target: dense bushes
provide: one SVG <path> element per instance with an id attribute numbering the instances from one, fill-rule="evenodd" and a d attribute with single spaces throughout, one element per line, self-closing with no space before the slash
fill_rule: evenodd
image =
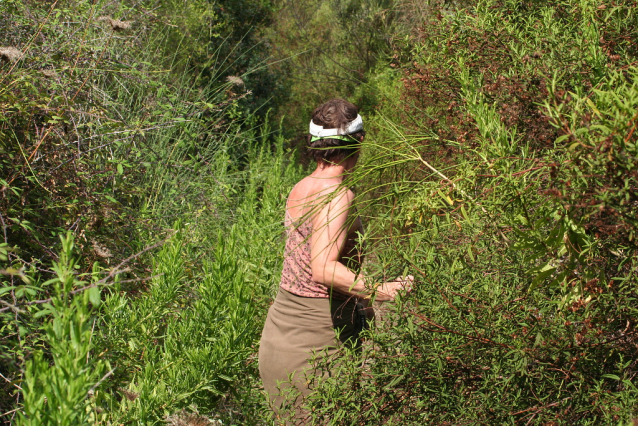
<path id="1" fill-rule="evenodd" d="M 636 5 L 634 1 L 577 1 L 385 2 L 357 1 L 305 2 L 143 1 L 133 5 L 72 0 L 46 3 L 8 0 L 0 5 L 0 20 L 9 31 L 2 34 L 0 54 L 0 156 L 2 264 L 0 360 L 2 421 L 25 424 L 84 423 L 171 423 L 215 418 L 225 424 L 271 424 L 254 361 L 258 336 L 280 269 L 283 203 L 290 187 L 302 174 L 295 155 L 268 125 L 268 106 L 291 137 L 305 128 L 308 110 L 332 95 L 348 96 L 363 106 L 368 132 L 360 168 L 348 178 L 367 226 L 367 274 L 387 279 L 410 272 L 417 277 L 417 290 L 394 305 L 387 305 L 363 348 L 364 363 L 344 363 L 308 402 L 315 424 L 618 424 L 636 417 L 636 134 Z"/>
<path id="2" fill-rule="evenodd" d="M 375 197 L 369 210 L 377 230 L 370 240 L 376 242 L 375 254 L 385 263 L 404 266 L 419 278 L 418 292 L 402 301 L 372 336 L 361 381 L 339 374 L 312 403 L 319 418 L 341 417 L 340 423 L 365 424 L 614 424 L 631 419 L 636 410 L 635 277 L 636 156 L 634 152 L 635 87 L 635 37 L 617 35 L 634 33 L 635 2 L 595 4 L 591 2 L 484 2 L 464 10 L 439 9 L 423 22 L 408 42 L 397 46 L 392 65 L 401 73 L 403 105 L 386 104 L 381 111 L 398 124 L 381 123 L 384 128 L 369 149 L 369 165 L 360 172 L 359 185 Z M 388 213 L 378 214 L 381 199 Z M 387 191 L 379 191 L 379 182 L 386 182 Z"/>
<path id="3" fill-rule="evenodd" d="M 220 41 L 234 34 L 236 23 L 222 19 L 209 2 L 138 2 L 132 6 L 90 1 L 27 2 L 9 1 L 0 6 L 4 31 L 0 45 L 12 47 L 19 55 L 4 55 L 0 70 L 0 143 L 2 244 L 1 355 L 2 390 L 0 397 L 3 421 L 25 424 L 82 424 L 88 422 L 142 421 L 154 424 L 186 407 L 198 405 L 212 416 L 219 400 L 254 368 L 246 361 L 252 351 L 265 298 L 270 293 L 279 257 L 264 254 L 279 252 L 281 192 L 299 173 L 290 163 L 281 139 L 276 140 L 252 113 L 256 108 L 240 104 L 251 95 L 251 79 L 229 71 L 249 72 L 260 62 L 238 66 L 233 47 L 243 56 L 246 50 Z M 231 405 L 220 416 L 238 417 Z M 259 8 L 257 24 L 268 17 Z M 257 398 L 245 397 L 251 405 Z"/>

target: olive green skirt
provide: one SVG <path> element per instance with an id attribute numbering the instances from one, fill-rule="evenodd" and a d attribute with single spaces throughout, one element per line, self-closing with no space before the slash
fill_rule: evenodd
<path id="1" fill-rule="evenodd" d="M 334 356 L 340 345 L 347 342 L 359 346 L 358 335 L 362 327 L 356 306 L 356 299 L 345 300 L 301 297 L 280 288 L 277 297 L 269 310 L 260 343 L 259 356 L 259 368 L 264 387 L 270 398 L 271 405 L 276 412 L 285 404 L 297 407 L 307 395 L 311 393 L 315 378 L 330 375 L 330 371 L 317 371 L 316 364 L 326 365 L 322 361 Z"/>

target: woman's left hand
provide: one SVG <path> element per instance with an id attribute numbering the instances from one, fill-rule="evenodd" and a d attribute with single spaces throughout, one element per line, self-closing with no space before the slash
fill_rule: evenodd
<path id="1" fill-rule="evenodd" d="M 394 281 L 386 282 L 380 285 L 377 290 L 381 297 L 377 297 L 377 300 L 382 301 L 391 301 L 395 299 L 399 291 L 404 290 L 409 293 L 412 289 L 414 278 L 412 275 L 397 277 Z"/>
<path id="2" fill-rule="evenodd" d="M 396 278 L 395 281 L 397 282 L 401 282 L 402 284 L 402 289 L 406 291 L 406 293 L 410 293 L 413 289 L 414 280 L 414 276 L 412 275 L 408 275 L 406 276 L 401 276 Z"/>

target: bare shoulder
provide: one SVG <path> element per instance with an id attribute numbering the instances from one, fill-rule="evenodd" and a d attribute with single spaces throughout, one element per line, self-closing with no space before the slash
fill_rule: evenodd
<path id="1" fill-rule="evenodd" d="M 336 195 L 341 195 L 341 193 L 345 188 L 340 185 L 340 181 L 337 179 L 319 179 L 310 177 L 306 177 L 299 182 L 293 189 L 290 194 L 291 201 L 297 200 L 302 201 L 308 201 L 329 196 L 332 198 Z M 333 194 L 336 190 L 338 194 Z"/>
<path id="2" fill-rule="evenodd" d="M 348 215 L 354 199 L 354 193 L 349 188 L 342 186 L 332 186 L 334 187 L 327 188 L 321 200 L 317 200 L 318 204 L 322 206 L 322 211 L 329 216 L 333 216 Z"/>
<path id="3" fill-rule="evenodd" d="M 341 179 L 328 178 L 320 179 L 308 177 L 301 180 L 292 190 L 288 202 L 288 211 L 291 217 L 296 220 L 309 214 L 314 217 L 313 221 L 319 220 L 319 217 L 338 215 L 344 213 L 347 215 L 354 198 L 354 193 L 348 188 L 342 185 Z"/>
<path id="4" fill-rule="evenodd" d="M 345 203 L 350 204 L 354 198 L 354 193 L 348 188 L 342 185 L 338 180 L 334 182 L 322 182 L 318 191 L 316 200 L 324 204 L 343 204 Z"/>

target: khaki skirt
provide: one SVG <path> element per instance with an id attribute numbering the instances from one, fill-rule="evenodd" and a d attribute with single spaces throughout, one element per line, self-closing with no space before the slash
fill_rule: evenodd
<path id="1" fill-rule="evenodd" d="M 306 395 L 312 392 L 313 380 L 317 375 L 322 376 L 329 375 L 330 371 L 316 371 L 314 366 L 329 357 L 334 356 L 341 344 L 360 345 L 358 335 L 364 325 L 357 309 L 356 299 L 343 300 L 333 299 L 300 297 L 280 288 L 277 297 L 269 310 L 260 343 L 259 356 L 259 368 L 264 387 L 270 398 L 271 405 L 276 412 L 284 404 L 298 406 Z"/>

